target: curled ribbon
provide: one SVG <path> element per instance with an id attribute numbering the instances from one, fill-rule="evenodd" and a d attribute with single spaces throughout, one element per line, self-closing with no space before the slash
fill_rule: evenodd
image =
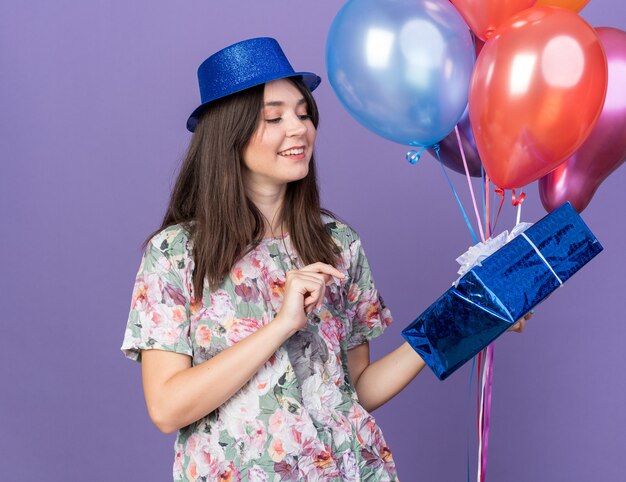
<path id="1" fill-rule="evenodd" d="M 516 196 L 516 189 L 512 189 L 512 205 L 515 207 L 522 204 L 526 196 L 525 192 L 521 192 L 519 197 Z"/>
<path id="2" fill-rule="evenodd" d="M 495 230 L 504 202 L 505 198 L 505 190 L 499 187 L 495 187 L 494 191 L 497 195 L 501 197 L 499 206 L 494 223 L 492 230 Z M 512 189 L 511 200 L 513 206 L 519 208 L 526 198 L 526 194 L 522 191 L 518 197 L 516 193 L 516 189 Z M 516 222 L 519 223 L 519 220 Z"/>

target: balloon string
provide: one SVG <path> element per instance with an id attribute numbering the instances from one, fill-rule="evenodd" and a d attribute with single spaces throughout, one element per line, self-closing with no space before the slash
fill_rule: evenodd
<path id="1" fill-rule="evenodd" d="M 477 482 L 484 482 L 486 477 L 486 473 L 488 449 L 488 441 L 492 393 L 492 382 L 494 345 L 492 345 L 482 351 L 480 355 L 484 353 L 485 361 L 483 368 L 479 392 L 481 395 L 478 408 L 478 419 L 479 423 L 478 436 L 479 441 L 478 454 L 478 465 Z M 485 219 L 485 228 L 487 239 L 491 236 L 489 209 L 489 177 L 486 176 L 483 193 L 487 199 Z"/>
<path id="2" fill-rule="evenodd" d="M 505 196 L 505 190 L 501 188 L 497 187 L 495 190 L 496 194 L 501 197 L 499 206 L 493 226 L 493 230 L 495 231 L 504 202 Z"/>
<path id="3" fill-rule="evenodd" d="M 478 376 L 477 377 L 477 401 L 479 404 L 480 400 L 480 384 L 481 380 L 480 375 L 482 372 L 482 363 L 483 351 L 482 351 L 478 353 L 477 372 Z M 478 403 L 477 406 L 477 419 L 478 421 L 480 407 Z M 480 427 L 477 423 L 477 427 L 479 431 Z"/>
<path id="4" fill-rule="evenodd" d="M 460 134 L 457 126 L 455 126 L 455 131 L 457 140 L 463 163 L 467 181 L 475 213 L 477 223 L 482 241 L 484 242 L 485 238 L 479 213 L 469 171 L 466 159 L 462 145 Z"/>
<path id="5" fill-rule="evenodd" d="M 483 482 L 483 460 L 482 456 L 483 452 L 484 434 L 484 400 L 486 381 L 487 354 L 487 350 L 483 348 L 482 353 L 484 360 L 482 368 L 480 380 L 479 399 L 478 426 L 478 456 L 477 469 L 478 467 L 477 482 Z"/>
<path id="6" fill-rule="evenodd" d="M 485 482 L 488 456 L 490 421 L 492 399 L 494 356 L 495 348 L 493 344 L 482 350 L 485 358 L 482 373 L 480 389 L 479 414 L 478 417 L 479 422 L 478 447 L 478 467 L 477 482 Z M 521 217 L 521 208 L 526 195 L 522 192 L 518 198 L 516 190 L 512 190 L 512 204 L 517 207 L 516 225 L 519 224 Z M 501 196 L 501 200 L 493 229 L 495 229 L 504 201 L 505 191 L 500 188 L 496 188 L 495 193 Z M 489 218 L 487 215 L 485 220 L 486 226 L 487 236 L 490 236 L 488 220 Z M 486 183 L 485 190 L 488 193 L 488 186 Z"/>
<path id="7" fill-rule="evenodd" d="M 478 475 L 477 480 L 481 482 L 485 481 L 486 474 L 488 443 L 490 420 L 492 388 L 493 358 L 494 348 L 492 344 L 483 350 L 485 358 L 481 380 L 480 424 L 479 437 L 478 470 Z"/>
<path id="8" fill-rule="evenodd" d="M 518 197 L 516 193 L 516 189 L 512 189 L 512 205 L 517 208 L 516 225 L 520 223 L 521 217 L 521 206 L 525 199 L 527 195 L 522 191 Z M 494 231 L 504 202 L 505 196 L 505 190 L 499 187 L 495 189 L 495 193 L 501 197 L 500 204 L 494 225 Z"/>
<path id="9" fill-rule="evenodd" d="M 482 373 L 480 389 L 479 414 L 478 417 L 479 424 L 478 445 L 478 467 L 477 482 L 485 482 L 488 456 L 490 423 L 491 407 L 492 401 L 494 360 L 495 346 L 492 344 L 483 350 L 484 356 L 484 363 Z M 516 190 L 512 190 L 512 204 L 517 207 L 517 212 L 516 225 L 519 224 L 521 217 L 521 207 L 526 196 L 523 192 L 517 197 Z M 494 230 L 504 202 L 505 192 L 502 188 L 498 188 L 494 191 L 501 196 L 501 200 L 500 204 L 494 225 Z M 486 216 L 486 227 L 487 235 L 490 235 L 488 222 L 489 216 Z M 486 183 L 485 190 L 488 193 L 488 186 Z"/>
<path id="10" fill-rule="evenodd" d="M 514 188 L 512 191 L 512 204 L 517 207 L 517 210 L 516 225 L 520 223 L 521 217 L 521 208 L 526 196 L 527 195 L 523 192 L 522 191 L 519 197 L 516 196 L 516 191 Z"/>
<path id="11" fill-rule="evenodd" d="M 487 455 L 488 451 L 489 439 L 490 421 L 492 401 L 493 380 L 494 364 L 495 345 L 493 344 L 488 347 L 488 351 L 490 356 L 490 363 L 488 375 L 488 385 L 486 417 L 485 440 L 485 449 L 484 453 L 485 467 L 484 474 L 486 473 Z"/>
<path id="12" fill-rule="evenodd" d="M 470 221 L 453 185 L 445 169 L 439 153 L 440 149 L 439 144 L 430 145 L 435 152 L 440 165 L 450 187 L 472 237 L 475 243 L 479 242 Z M 425 147 L 417 151 L 411 150 L 407 152 L 406 157 L 411 164 L 415 164 L 420 158 L 420 154 L 429 147 Z"/>
<path id="13" fill-rule="evenodd" d="M 486 202 L 485 209 L 485 222 L 486 236 L 488 240 L 491 236 L 492 230 L 490 220 L 490 210 L 489 187 L 490 181 L 489 176 L 485 174 L 481 165 L 481 169 L 483 173 L 484 189 L 483 194 L 486 199 L 485 204 Z"/>
<path id="14" fill-rule="evenodd" d="M 474 368 L 477 364 L 477 374 L 476 381 L 477 385 L 476 389 L 477 397 L 476 420 L 477 420 L 477 431 L 479 439 L 479 446 L 482 442 L 482 429 L 480 420 L 481 414 L 481 384 L 482 362 L 483 350 L 477 356 L 473 358 L 472 367 L 470 373 L 470 393 Z M 481 189 L 482 198 L 483 216 L 485 224 L 485 234 L 488 240 L 491 232 L 490 225 L 490 212 L 489 179 L 481 163 L 481 176 L 483 189 Z M 467 450 L 467 480 L 470 482 L 469 440 Z M 470 398 L 468 392 L 468 403 Z M 479 468 L 480 471 L 480 463 Z"/>
<path id="15" fill-rule="evenodd" d="M 482 185 L 481 194 L 481 198 L 483 215 L 483 219 L 485 219 L 485 224 L 488 224 L 488 219 L 486 213 L 486 201 L 485 180 L 485 173 L 483 167 L 481 163 L 481 187 Z"/>
<path id="16" fill-rule="evenodd" d="M 471 412 L 470 408 L 471 406 L 471 400 L 472 382 L 474 370 L 476 363 L 476 357 L 473 357 L 469 380 L 468 389 L 467 405 L 468 419 L 469 421 L 469 415 Z M 471 482 L 470 475 L 470 439 L 469 435 L 470 431 L 469 422 L 467 426 L 466 439 L 466 454 L 467 476 L 467 482 Z"/>
<path id="17" fill-rule="evenodd" d="M 485 482 L 488 450 L 488 444 L 490 424 L 490 418 L 492 394 L 493 376 L 494 344 L 492 344 L 485 349 L 486 353 L 483 375 L 483 392 L 481 408 L 481 430 L 481 443 L 479 447 L 479 475 L 478 482 Z"/>

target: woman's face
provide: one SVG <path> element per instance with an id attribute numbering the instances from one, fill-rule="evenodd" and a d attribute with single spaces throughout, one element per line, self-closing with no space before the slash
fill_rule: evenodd
<path id="1" fill-rule="evenodd" d="M 289 182 L 301 179 L 307 175 L 316 135 L 316 130 L 308 113 L 307 103 L 298 88 L 287 79 L 280 79 L 266 84 L 264 91 L 264 103 L 259 125 L 243 152 L 243 158 L 246 168 L 246 181 L 256 186 L 265 185 L 284 185 Z"/>

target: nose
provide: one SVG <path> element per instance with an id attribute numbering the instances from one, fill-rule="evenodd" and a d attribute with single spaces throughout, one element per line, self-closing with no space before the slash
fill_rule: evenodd
<path id="1" fill-rule="evenodd" d="M 288 129 L 288 133 L 287 131 L 288 136 L 301 136 L 307 133 L 307 124 L 296 115 L 290 123 Z"/>

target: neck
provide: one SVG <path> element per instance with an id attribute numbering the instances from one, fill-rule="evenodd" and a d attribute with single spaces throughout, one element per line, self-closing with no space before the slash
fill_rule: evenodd
<path id="1" fill-rule="evenodd" d="M 274 237 L 281 234 L 282 222 L 280 211 L 284 200 L 286 189 L 286 184 L 281 185 L 266 185 L 262 186 L 254 185 L 246 185 L 246 193 L 250 199 L 265 218 L 266 226 L 264 237 Z"/>

